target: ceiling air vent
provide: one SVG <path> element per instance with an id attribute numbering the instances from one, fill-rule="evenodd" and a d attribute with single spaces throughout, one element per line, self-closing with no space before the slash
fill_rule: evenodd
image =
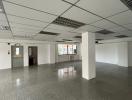
<path id="1" fill-rule="evenodd" d="M 64 41 L 55 41 L 58 42 L 66 42 Z"/>
<path id="2" fill-rule="evenodd" d="M 73 41 L 68 39 L 67 39 L 63 39 L 63 41 Z"/>
<path id="3" fill-rule="evenodd" d="M 132 0 L 121 0 L 128 8 L 132 10 Z"/>
<path id="4" fill-rule="evenodd" d="M 123 35 L 119 35 L 114 37 L 121 38 L 125 38 L 129 36 Z"/>
<path id="5" fill-rule="evenodd" d="M 81 38 L 83 37 L 81 36 L 76 36 L 74 38 L 82 39 Z"/>
<path id="6" fill-rule="evenodd" d="M 60 34 L 61 33 L 56 33 L 44 31 L 40 31 L 39 34 L 50 35 L 56 35 L 56 36 Z"/>
<path id="7" fill-rule="evenodd" d="M 103 39 L 95 39 L 98 41 L 105 40 Z"/>
<path id="8" fill-rule="evenodd" d="M 54 24 L 70 27 L 73 28 L 78 28 L 86 24 L 84 24 L 84 23 L 73 20 L 62 17 L 59 17 L 52 22 Z"/>
<path id="9" fill-rule="evenodd" d="M 114 32 L 107 30 L 103 29 L 105 30 L 96 31 L 95 33 L 105 34 L 104 35 L 115 33 Z"/>

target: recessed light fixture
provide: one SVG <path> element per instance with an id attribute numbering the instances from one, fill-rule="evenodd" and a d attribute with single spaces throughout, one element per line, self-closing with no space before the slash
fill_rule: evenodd
<path id="1" fill-rule="evenodd" d="M 85 23 L 80 22 L 73 20 L 62 17 L 59 17 L 53 21 L 52 24 L 55 24 L 68 27 L 74 28 L 78 28 L 85 25 Z"/>

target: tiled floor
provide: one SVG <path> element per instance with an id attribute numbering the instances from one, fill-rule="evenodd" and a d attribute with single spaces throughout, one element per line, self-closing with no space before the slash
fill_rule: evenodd
<path id="1" fill-rule="evenodd" d="M 121 67 L 114 65 L 109 64 L 97 63 L 97 78 L 89 81 L 81 78 L 81 62 L 70 62 L 68 63 L 62 63 L 54 65 L 42 65 L 38 67 L 19 69 L 15 69 L 11 70 L 11 69 L 4 70 L 0 70 L 0 100 L 132 100 L 132 68 L 127 68 Z"/>

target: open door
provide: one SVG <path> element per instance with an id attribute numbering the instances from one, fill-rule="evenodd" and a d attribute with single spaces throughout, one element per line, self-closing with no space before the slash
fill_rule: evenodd
<path id="1" fill-rule="evenodd" d="M 28 46 L 28 50 L 29 62 L 29 66 L 39 65 L 38 64 L 38 48 L 35 46 L 30 46 L 29 48 Z"/>
<path id="2" fill-rule="evenodd" d="M 11 46 L 11 56 L 12 64 L 12 68 L 19 68 L 24 66 L 23 52 L 23 46 Z"/>

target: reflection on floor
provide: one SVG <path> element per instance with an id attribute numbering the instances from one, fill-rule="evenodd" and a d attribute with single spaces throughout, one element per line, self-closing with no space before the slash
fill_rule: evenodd
<path id="1" fill-rule="evenodd" d="M 74 67 L 75 66 L 69 66 L 69 67 L 58 69 L 58 78 L 64 80 L 75 77 L 76 75 L 76 71 Z"/>
<path id="2" fill-rule="evenodd" d="M 0 100 L 132 100 L 132 68 L 127 68 L 121 67 L 114 65 L 109 64 L 97 63 L 97 76 L 96 78 L 89 81 L 82 79 L 81 74 L 81 62 L 70 62 L 68 63 L 63 63 L 48 65 L 43 65 L 36 67 L 31 68 L 15 69 L 11 70 L 11 69 L 4 70 L 0 70 Z"/>

